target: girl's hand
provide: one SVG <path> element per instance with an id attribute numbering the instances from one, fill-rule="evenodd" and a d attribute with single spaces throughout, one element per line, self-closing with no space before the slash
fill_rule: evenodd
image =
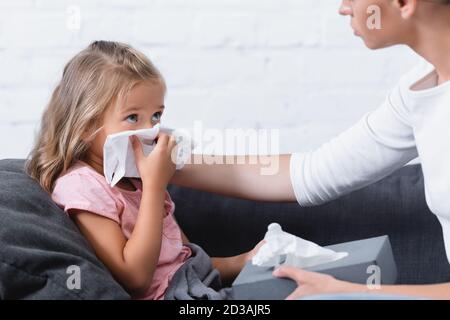
<path id="1" fill-rule="evenodd" d="M 286 266 L 282 266 L 274 271 L 273 275 L 277 277 L 290 278 L 297 282 L 298 288 L 285 299 L 291 300 L 311 295 L 322 294 L 351 293 L 349 292 L 365 292 L 367 288 L 362 285 L 338 280 L 329 275 L 313 272 L 306 271 L 298 268 Z"/>
<path id="2" fill-rule="evenodd" d="M 251 250 L 249 252 L 245 253 L 244 264 L 248 261 L 249 261 L 256 255 L 259 250 L 261 246 L 265 244 L 265 240 L 262 240 Z"/>
<path id="3" fill-rule="evenodd" d="M 153 188 L 165 190 L 170 180 L 174 174 L 176 166 L 171 157 L 173 149 L 176 147 L 176 142 L 175 137 L 163 133 L 159 133 L 156 145 L 152 152 L 147 156 L 144 155 L 141 143 L 137 137 L 133 136 L 130 137 L 136 161 L 136 165 L 141 177 L 143 184 Z"/>
<path id="4" fill-rule="evenodd" d="M 213 267 L 219 270 L 222 279 L 227 285 L 232 283 L 231 282 L 239 273 L 248 261 L 255 255 L 259 248 L 263 245 L 265 241 L 263 240 L 255 246 L 255 248 L 248 252 L 243 253 L 239 255 L 230 257 L 213 257 L 212 259 Z"/>

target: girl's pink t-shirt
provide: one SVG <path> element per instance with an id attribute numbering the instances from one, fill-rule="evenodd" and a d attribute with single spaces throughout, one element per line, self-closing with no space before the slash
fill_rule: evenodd
<path id="1" fill-rule="evenodd" d="M 57 179 L 52 194 L 52 199 L 69 215 L 74 212 L 69 209 L 77 209 L 89 211 L 115 221 L 120 227 L 124 235 L 128 239 L 132 232 L 136 222 L 139 210 L 142 193 L 142 181 L 138 179 L 130 179 L 137 191 L 131 191 L 109 186 L 104 176 L 100 174 L 83 161 L 79 160 L 63 175 Z M 173 216 L 175 205 L 166 191 L 165 207 L 166 215 L 163 221 L 163 234 L 159 260 L 150 286 L 143 296 L 134 296 L 133 299 L 163 299 L 166 290 L 175 272 L 182 266 L 192 253 L 189 247 L 183 245 L 179 226 Z"/>

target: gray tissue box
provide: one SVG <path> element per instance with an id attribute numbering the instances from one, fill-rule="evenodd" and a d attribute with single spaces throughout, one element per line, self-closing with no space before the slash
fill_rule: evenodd
<path id="1" fill-rule="evenodd" d="M 338 279 L 357 283 L 366 284 L 368 279 L 376 273 L 380 275 L 379 279 L 381 284 L 395 284 L 397 277 L 397 270 L 390 243 L 388 236 L 382 236 L 373 238 L 327 246 L 325 247 L 338 252 L 348 252 L 349 255 L 337 261 L 324 264 L 314 267 L 304 269 L 331 275 Z M 277 278 L 272 275 L 274 267 L 263 267 L 255 266 L 249 261 L 245 266 L 233 283 L 233 298 L 237 300 L 272 300 L 285 299 L 297 286 L 295 282 L 291 279 Z M 368 268 L 374 265 L 380 268 Z"/>

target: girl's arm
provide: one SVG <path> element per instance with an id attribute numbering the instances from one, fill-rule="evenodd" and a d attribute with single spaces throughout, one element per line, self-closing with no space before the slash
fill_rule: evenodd
<path id="1" fill-rule="evenodd" d="M 211 259 L 213 267 L 219 271 L 223 284 L 228 285 L 232 283 L 232 282 L 237 276 L 244 266 L 248 259 L 248 253 L 243 253 L 243 254 L 231 257 L 212 257 Z"/>
<path id="2" fill-rule="evenodd" d="M 222 281 L 226 284 L 230 284 L 237 276 L 241 271 L 247 262 L 252 259 L 254 255 L 258 252 L 259 248 L 264 244 L 264 240 L 258 243 L 253 249 L 249 251 L 236 256 L 228 257 L 217 257 L 211 258 L 214 269 L 215 267 L 220 272 Z"/>
<path id="3" fill-rule="evenodd" d="M 291 155 L 285 155 L 261 156 L 225 156 L 221 157 L 224 164 L 214 164 L 210 165 L 217 156 L 195 155 L 193 160 L 182 169 L 176 172 L 171 181 L 171 183 L 181 186 L 193 188 L 229 196 L 253 200 L 264 201 L 297 201 L 291 184 L 289 167 Z M 201 164 L 195 164 L 195 160 L 201 158 Z"/>
<path id="4" fill-rule="evenodd" d="M 211 259 L 213 267 L 219 271 L 222 280 L 224 284 L 230 284 L 236 277 L 242 269 L 247 261 L 249 261 L 256 253 L 260 247 L 264 243 L 262 240 L 255 248 L 248 252 L 238 255 L 230 257 L 212 257 Z M 180 228 L 182 241 L 185 245 L 190 242 L 184 233 Z"/>
<path id="5" fill-rule="evenodd" d="M 81 231 L 90 243 L 98 256 L 108 268 L 117 280 L 129 291 L 135 294 L 142 294 L 149 287 L 159 258 L 162 235 L 162 227 L 164 212 L 164 203 L 165 195 L 164 191 L 157 190 L 153 190 L 144 186 L 138 217 L 135 227 L 129 239 L 125 238 L 119 225 L 113 220 L 85 211 L 77 210 L 74 216 L 75 221 Z"/>

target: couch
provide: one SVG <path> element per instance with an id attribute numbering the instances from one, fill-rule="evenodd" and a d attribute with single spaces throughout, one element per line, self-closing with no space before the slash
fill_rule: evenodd
<path id="1" fill-rule="evenodd" d="M 279 222 L 285 230 L 322 245 L 326 245 L 387 234 L 390 238 L 399 273 L 398 283 L 420 284 L 450 281 L 450 266 L 446 258 L 441 229 L 436 217 L 429 211 L 424 199 L 423 178 L 420 165 L 412 165 L 403 168 L 379 182 L 322 206 L 303 208 L 295 203 L 279 203 L 257 202 L 230 198 L 171 185 L 169 191 L 176 205 L 175 215 L 181 227 L 191 241 L 201 246 L 212 256 L 224 256 L 233 255 L 249 250 L 263 237 L 267 227 L 272 222 Z M 105 267 L 96 257 L 92 249 L 73 223 L 38 184 L 23 172 L 24 159 L 0 159 L 0 299 L 130 299 L 129 295 L 114 279 Z M 69 266 L 77 266 L 80 277 L 80 287 L 68 286 L 74 275 Z"/>

